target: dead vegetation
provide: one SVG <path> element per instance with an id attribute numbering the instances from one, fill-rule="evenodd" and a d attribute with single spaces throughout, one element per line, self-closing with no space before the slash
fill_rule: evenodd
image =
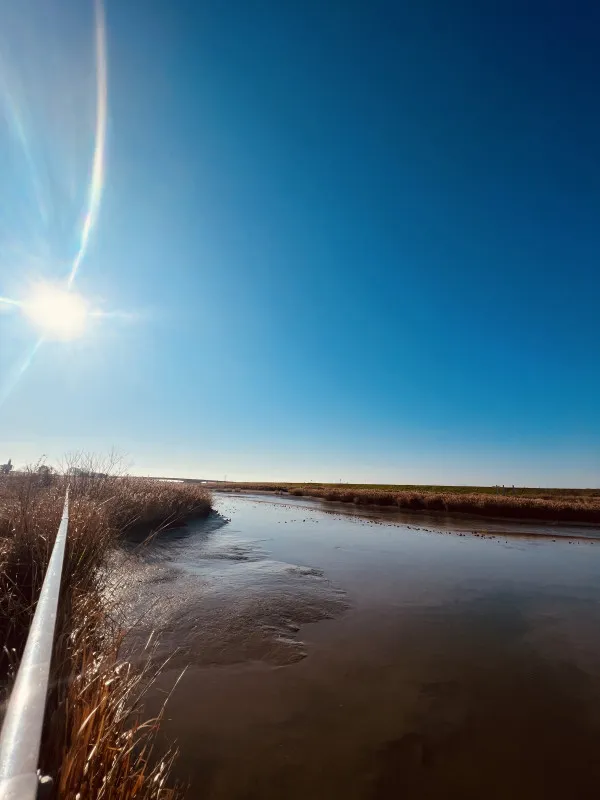
<path id="1" fill-rule="evenodd" d="M 316 487 L 290 488 L 290 493 L 297 496 L 308 495 L 323 498 L 327 500 L 354 503 L 358 505 L 372 505 L 388 506 L 415 512 L 424 511 L 443 513 L 457 513 L 489 517 L 497 517 L 513 519 L 581 523 L 600 523 L 600 496 L 567 496 L 533 497 L 499 494 L 403 491 L 399 492 L 380 490 Z"/>
<path id="2" fill-rule="evenodd" d="M 222 486 L 225 491 L 284 491 L 292 495 L 316 497 L 326 500 L 363 505 L 376 505 L 416 512 L 454 513 L 519 520 L 534 520 L 569 523 L 600 523 L 600 491 L 594 490 L 545 489 L 490 487 L 415 487 L 387 485 L 302 484 L 264 483 L 232 483 Z"/>
<path id="3" fill-rule="evenodd" d="M 123 631 L 116 608 L 111 605 L 110 573 L 105 569 L 109 552 L 129 530 L 150 532 L 176 525 L 193 515 L 206 515 L 211 509 L 211 492 L 199 485 L 161 482 L 119 475 L 114 458 L 103 464 L 80 460 L 69 464 L 62 475 L 36 467 L 24 473 L 0 476 L 0 633 L 3 645 L 0 667 L 4 691 L 8 692 L 23 649 L 60 520 L 66 487 L 70 485 L 70 517 L 45 728 L 40 759 L 40 768 L 52 777 L 55 798 L 178 798 L 177 789 L 169 785 L 168 776 L 174 753 L 156 754 L 154 740 L 161 719 L 142 720 L 140 702 L 154 676 L 151 658 L 140 657 L 134 666 L 122 656 Z"/>

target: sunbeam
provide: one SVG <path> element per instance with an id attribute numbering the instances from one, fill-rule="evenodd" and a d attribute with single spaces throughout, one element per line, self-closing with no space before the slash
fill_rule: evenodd
<path id="1" fill-rule="evenodd" d="M 36 342 L 23 359 L 6 377 L 3 383 L 0 387 L 0 408 L 2 407 L 12 391 L 31 364 L 37 352 L 45 340 L 41 336 Z"/>
<path id="2" fill-rule="evenodd" d="M 23 112 L 18 103 L 15 94 L 11 89 L 7 76 L 10 72 L 0 52 L 0 90 L 4 101 L 3 105 L 7 115 L 7 119 L 18 142 L 26 162 L 40 215 L 45 223 L 48 219 L 48 211 L 44 195 L 44 191 L 39 176 L 23 116 Z"/>
<path id="3" fill-rule="evenodd" d="M 21 307 L 23 305 L 22 301 L 6 297 L 0 296 L 0 304 L 5 304 L 5 305 Z"/>

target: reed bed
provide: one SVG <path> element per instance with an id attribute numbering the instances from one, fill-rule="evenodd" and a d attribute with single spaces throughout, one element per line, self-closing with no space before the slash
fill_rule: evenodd
<path id="1" fill-rule="evenodd" d="M 416 512 L 454 513 L 519 520 L 535 520 L 568 523 L 600 524 L 600 490 L 586 489 L 548 489 L 489 487 L 456 487 L 372 485 L 269 483 L 228 483 L 217 487 L 226 491 L 283 491 L 295 496 L 317 497 L 325 500 L 363 505 L 376 505 Z"/>
<path id="2" fill-rule="evenodd" d="M 0 635 L 3 647 L 0 657 L 0 673 L 5 696 L 9 691 L 25 642 L 61 516 L 66 486 L 70 485 L 70 516 L 45 727 L 40 758 L 41 771 L 51 776 L 53 797 L 86 800 L 128 798 L 175 800 L 181 792 L 169 782 L 169 771 L 175 752 L 157 753 L 155 739 L 162 716 L 149 720 L 142 717 L 142 697 L 156 675 L 150 650 L 136 657 L 135 666 L 123 656 L 124 632 L 111 598 L 111 577 L 107 565 L 109 554 L 129 530 L 151 533 L 176 525 L 195 515 L 207 515 L 211 508 L 211 492 L 201 485 L 160 482 L 115 474 L 88 462 L 77 474 L 59 475 L 36 467 L 21 474 L 0 477 Z"/>
<path id="3" fill-rule="evenodd" d="M 289 492 L 295 496 L 309 495 L 327 500 L 366 505 L 388 506 L 416 512 L 458 513 L 471 515 L 512 519 L 580 523 L 600 523 L 600 496 L 563 496 L 535 497 L 501 494 L 403 491 L 397 492 L 382 490 L 336 488 L 307 486 L 290 488 Z"/>

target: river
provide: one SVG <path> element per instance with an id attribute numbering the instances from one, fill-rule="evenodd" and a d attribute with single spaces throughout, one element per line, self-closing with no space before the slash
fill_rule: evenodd
<path id="1" fill-rule="evenodd" d="M 155 712 L 183 668 L 187 667 L 168 702 L 160 743 L 176 739 L 180 752 L 175 774 L 189 786 L 188 797 L 208 800 L 438 798 L 596 798 L 600 781 L 600 549 L 597 530 L 445 519 L 338 507 L 312 500 L 261 495 L 217 495 L 217 515 L 163 535 L 143 551 L 129 600 L 140 641 L 152 627 L 162 631 L 157 656 L 172 658 L 147 700 L 147 713 Z"/>

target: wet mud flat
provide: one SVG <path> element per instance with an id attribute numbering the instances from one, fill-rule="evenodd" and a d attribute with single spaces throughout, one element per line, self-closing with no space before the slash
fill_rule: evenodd
<path id="1" fill-rule="evenodd" d="M 551 531 L 496 530 L 456 529 L 391 522 L 382 514 L 324 512 L 317 501 L 230 495 L 219 498 L 217 515 L 158 539 L 140 555 L 128 601 L 140 643 L 153 628 L 161 631 L 158 656 L 172 659 L 147 702 L 150 711 L 158 707 L 185 666 L 186 671 L 170 699 L 161 737 L 179 745 L 177 777 L 189 786 L 189 798 L 501 798 L 596 797 L 600 773 L 600 545 L 571 531 L 554 542 Z"/>

